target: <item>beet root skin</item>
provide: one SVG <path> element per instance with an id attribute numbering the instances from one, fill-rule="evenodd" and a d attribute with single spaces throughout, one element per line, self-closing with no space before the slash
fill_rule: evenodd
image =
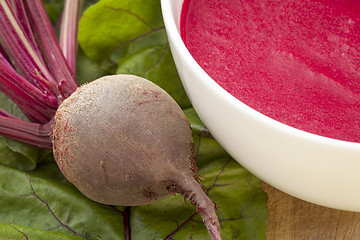
<path id="1" fill-rule="evenodd" d="M 176 186 L 176 191 L 189 198 L 197 208 L 204 220 L 212 239 L 220 239 L 220 228 L 214 209 L 214 205 L 204 192 L 197 180 L 192 133 L 189 123 L 180 107 L 164 90 L 148 80 L 131 75 L 106 76 L 80 87 L 69 97 L 63 101 L 56 113 L 52 131 L 52 139 L 55 160 L 65 177 L 72 183 L 87 197 L 97 202 L 110 205 L 131 206 L 147 204 L 172 194 L 169 184 Z"/>
<path id="2" fill-rule="evenodd" d="M 149 81 L 138 77 L 126 75 L 118 75 L 109 77 L 104 77 L 81 87 L 61 104 L 55 116 L 55 122 L 53 126 L 53 136 L 54 156 L 65 177 L 71 182 L 85 195 L 95 201 L 106 204 L 127 206 L 145 204 L 168 195 L 168 191 L 165 187 L 166 182 L 179 174 L 181 169 L 186 169 L 186 175 L 192 175 L 192 139 L 190 126 L 179 106 L 165 91 Z"/>

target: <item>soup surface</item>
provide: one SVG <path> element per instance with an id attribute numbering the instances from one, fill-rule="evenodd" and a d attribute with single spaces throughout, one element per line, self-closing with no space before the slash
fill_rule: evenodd
<path id="1" fill-rule="evenodd" d="M 221 86 L 239 100 L 258 111 L 278 121 L 305 131 L 328 137 L 347 141 L 360 142 L 360 0 L 199 0 L 184 0 L 181 18 L 181 35 L 187 47 L 200 66 Z"/>

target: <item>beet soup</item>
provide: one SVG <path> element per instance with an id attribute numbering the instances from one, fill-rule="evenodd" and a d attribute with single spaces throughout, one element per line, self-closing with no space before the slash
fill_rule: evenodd
<path id="1" fill-rule="evenodd" d="M 223 88 L 244 103 L 267 116 L 290 126 L 312 133 L 336 139 L 360 143 L 360 0 L 273 0 L 184 0 L 181 18 L 181 35 L 189 51 L 202 68 Z"/>

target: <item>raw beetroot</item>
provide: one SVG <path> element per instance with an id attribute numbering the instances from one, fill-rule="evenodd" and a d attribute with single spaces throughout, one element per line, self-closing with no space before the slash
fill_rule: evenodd
<path id="1" fill-rule="evenodd" d="M 61 104 L 55 116 L 55 121 L 53 127 L 53 146 L 55 160 L 66 178 L 71 182 L 85 195 L 92 200 L 106 204 L 128 206 L 147 204 L 176 192 L 180 193 L 191 200 L 201 215 L 212 239 L 220 239 L 220 226 L 214 209 L 215 205 L 204 192 L 203 187 L 197 182 L 197 169 L 195 164 L 193 146 L 192 133 L 189 123 L 181 109 L 173 99 L 162 89 L 148 80 L 132 75 L 117 75 L 104 77 L 78 88 L 74 93 Z"/>

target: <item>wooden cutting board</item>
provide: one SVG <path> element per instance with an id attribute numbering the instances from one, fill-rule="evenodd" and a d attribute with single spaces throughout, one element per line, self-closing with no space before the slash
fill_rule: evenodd
<path id="1" fill-rule="evenodd" d="M 347 240 L 356 240 L 360 239 L 360 213 L 337 210 L 320 206 L 306 202 L 286 194 L 265 183 L 263 185 L 264 190 L 268 195 L 268 209 L 269 211 L 267 233 L 266 232 L 267 240 L 314 240 L 321 240 L 319 239 L 330 240 L 338 239 Z"/>

